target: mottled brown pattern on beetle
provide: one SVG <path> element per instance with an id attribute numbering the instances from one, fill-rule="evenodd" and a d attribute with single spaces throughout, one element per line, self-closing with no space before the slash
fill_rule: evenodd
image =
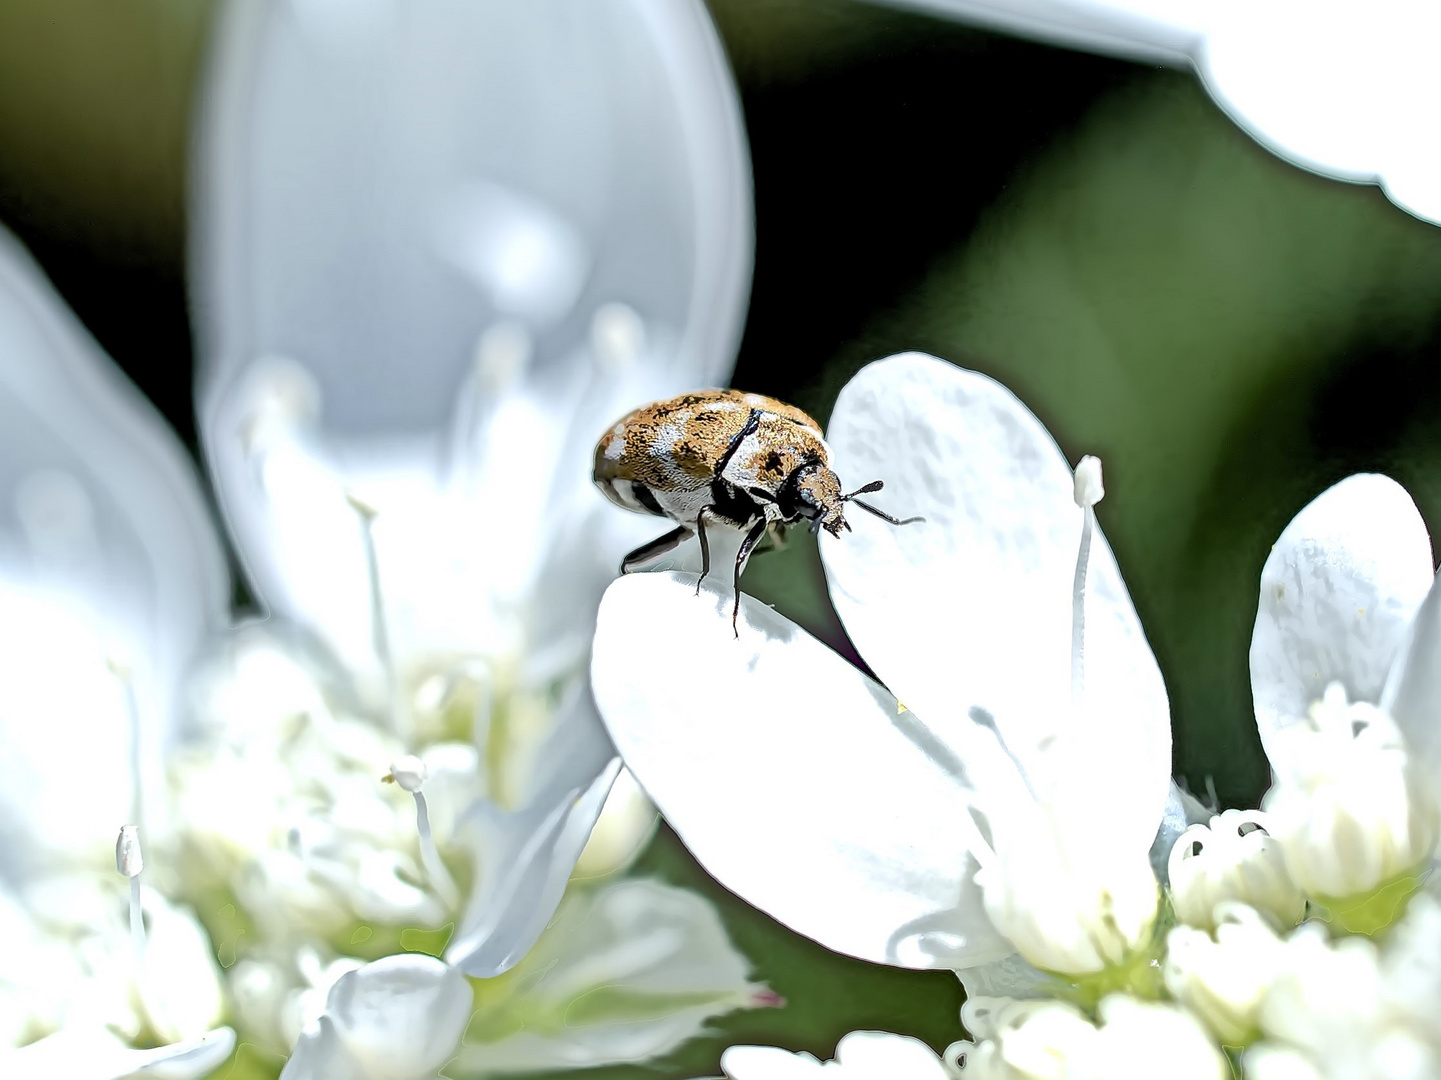
<path id="1" fill-rule="evenodd" d="M 603 481 L 618 479 L 641 483 L 658 491 L 699 489 L 711 481 L 715 466 L 737 434 L 743 429 L 753 409 L 774 415 L 762 419 L 761 429 L 785 427 L 776 433 L 780 445 L 786 447 L 778 472 L 767 459 L 740 463 L 756 470 L 756 476 L 783 478 L 810 453 L 819 453 L 820 425 L 798 408 L 765 396 L 733 390 L 695 391 L 643 406 L 626 415 L 603 436 L 595 449 L 594 478 Z M 612 461 L 605 453 L 617 438 L 624 440 L 624 452 Z M 739 407 L 727 410 L 704 407 L 726 401 Z M 678 438 L 667 444 L 667 428 L 679 430 Z M 674 473 L 676 468 L 695 483 L 686 483 Z"/>

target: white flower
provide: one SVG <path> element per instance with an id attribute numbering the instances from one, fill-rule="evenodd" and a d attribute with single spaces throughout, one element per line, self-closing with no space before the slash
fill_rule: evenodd
<path id="1" fill-rule="evenodd" d="M 1281 844 L 1292 878 L 1311 895 L 1338 900 L 1365 894 L 1423 866 L 1435 848 L 1441 792 L 1441 717 L 1432 688 L 1441 673 L 1441 596 L 1433 587 L 1430 541 L 1419 512 L 1401 487 L 1385 477 L 1362 473 L 1333 486 L 1301 511 L 1284 531 L 1265 562 L 1250 658 L 1256 720 L 1277 781 L 1265 800 L 1272 833 Z"/>
<path id="2" fill-rule="evenodd" d="M 1354 935 L 1332 942 L 1321 925 L 1308 922 L 1284 944 L 1281 971 L 1267 994 L 1260 1013 L 1260 1025 L 1268 1041 L 1249 1050 L 1245 1059 L 1249 1076 L 1254 1056 L 1262 1063 L 1257 1075 L 1281 1077 L 1310 1075 L 1361 1080 L 1419 1080 L 1441 1073 L 1441 951 L 1441 904 L 1425 892 L 1414 898 L 1407 912 L 1381 945 Z"/>
<path id="3" fill-rule="evenodd" d="M 1280 928 L 1295 925 L 1305 914 L 1306 897 L 1289 875 L 1281 845 L 1267 832 L 1272 825 L 1267 815 L 1258 811 L 1227 810 L 1211 817 L 1209 825 L 1195 824 L 1186 829 L 1175 842 L 1169 855 L 1168 876 L 1173 909 L 1181 922 L 1207 930 L 1216 928 L 1215 908 L 1225 902 L 1241 902 L 1271 917 Z"/>
<path id="4" fill-rule="evenodd" d="M 954 1044 L 945 1055 L 959 1064 L 962 1080 L 1133 1080 L 1161 1076 L 1198 1080 L 1220 1080 L 1231 1075 L 1225 1059 L 1193 1016 L 1171 1005 L 1142 1002 L 1123 995 L 1111 995 L 1100 1001 L 1099 1024 L 1095 1024 L 1073 1006 L 1059 1001 L 1003 1001 L 991 1003 L 985 1022 L 972 1031 L 978 1041 Z"/>
<path id="5" fill-rule="evenodd" d="M 929 357 L 909 354 L 870 365 L 842 391 L 829 433 L 836 466 L 846 483 L 885 479 L 882 508 L 927 520 L 899 528 L 865 514 L 851 514 L 852 533 L 821 540 L 833 600 L 860 652 L 901 701 L 767 607 L 742 597 L 739 640 L 717 611 L 732 601 L 711 591 L 696 599 L 693 575 L 633 575 L 612 585 L 602 605 L 592 669 L 597 702 L 628 765 L 693 852 L 720 881 L 781 921 L 837 951 L 898 966 L 970 968 L 1020 953 L 1032 963 L 1074 976 L 1099 971 L 1148 946 L 1159 891 L 1146 857 L 1167 801 L 1171 758 L 1165 689 L 1105 540 L 1076 505 L 1073 473 L 1041 424 L 999 383 Z M 1090 541 L 1089 570 L 1075 589 L 1082 532 Z"/>
<path id="6" fill-rule="evenodd" d="M 1441 75 L 1428 60 L 1430 45 L 1441 32 L 1441 14 L 1433 5 L 1403 0 L 1369 2 L 1278 0 L 1262 5 L 1236 0 L 894 0 L 1040 40 L 1150 62 L 1193 66 L 1220 107 L 1264 146 L 1303 168 L 1339 179 L 1380 183 L 1394 203 L 1424 219 L 1441 222 L 1441 156 L 1421 133 L 1436 127 Z"/>
<path id="7" fill-rule="evenodd" d="M 860 1031 L 848 1034 L 838 1042 L 834 1060 L 823 1062 L 808 1053 L 795 1053 L 772 1047 L 740 1045 L 729 1048 L 721 1058 L 722 1069 L 729 1080 L 805 1080 L 809 1078 L 835 1078 L 839 1080 L 950 1080 L 952 1074 L 936 1053 L 918 1039 L 877 1031 Z"/>
<path id="8" fill-rule="evenodd" d="M 332 4 L 271 0 L 228 5 L 218 32 L 202 129 L 195 276 L 200 343 L 199 422 L 221 503 L 255 591 L 273 613 L 313 634 L 345 667 L 350 692 L 412 753 L 439 737 L 422 697 L 471 702 L 464 733 L 506 752 L 508 776 L 472 813 L 474 858 L 485 867 L 446 956 L 473 975 L 496 974 L 516 963 L 548 922 L 619 766 L 585 688 L 585 661 L 596 605 L 621 556 L 647 526 L 609 514 L 588 483 L 594 437 L 634 403 L 725 378 L 738 341 L 750 264 L 749 186 L 739 108 L 716 36 L 699 2 L 503 3 Z M 511 698 L 528 708 L 529 729 L 505 722 Z"/>
<path id="9" fill-rule="evenodd" d="M 1169 931 L 1164 969 L 1165 983 L 1175 998 L 1200 1018 L 1224 1045 L 1243 1046 L 1257 1035 L 1260 1006 L 1282 967 L 1283 942 L 1256 910 L 1234 902 L 1223 902 L 1216 913 L 1212 932 L 1180 925 Z"/>
<path id="10" fill-rule="evenodd" d="M 0 1029 L 22 1048 L 18 1060 L 68 1063 L 49 1074 L 86 1078 L 166 1060 L 174 1077 L 210 1069 L 234 1038 L 202 1029 L 223 1007 L 216 951 L 229 969 L 230 1005 L 252 1036 L 285 1050 L 365 956 L 418 932 L 437 948 L 459 921 L 451 955 L 473 972 L 512 966 L 546 927 L 620 765 L 590 705 L 583 664 L 597 597 L 631 539 L 603 522 L 590 529 L 589 450 L 596 432 L 635 400 L 723 376 L 736 341 L 749 266 L 748 185 L 735 95 L 702 5 L 625 0 L 589 5 L 571 34 L 546 6 L 276 2 L 231 4 L 219 35 L 204 130 L 211 181 L 197 204 L 204 371 L 201 432 L 243 558 L 277 617 L 269 643 L 248 630 L 223 643 L 218 676 L 180 726 L 177 685 L 203 637 L 222 626 L 230 585 L 193 476 L 175 446 L 7 240 L 0 249 L 0 497 L 15 512 L 0 521 L 0 803 L 7 825 L 0 871 L 28 945 L 0 968 L 0 1000 L 24 1008 Z M 110 860 L 117 827 L 136 820 L 149 846 L 139 900 L 149 927 L 143 951 L 126 935 L 126 897 Z M 653 1003 L 646 1034 L 663 1050 L 715 1013 L 682 994 Z M 726 939 L 701 936 L 720 1005 L 755 1004 Z M 597 868 L 615 870 L 651 823 L 634 806 Z M 464 912 L 445 859 L 461 864 L 482 863 Z M 657 959 L 657 975 L 700 977 L 695 951 Z M 590 968 L 594 988 L 635 968 L 600 955 Z M 172 1048 L 116 1056 L 127 1044 L 175 1038 Z M 176 896 L 200 898 L 212 942 Z M 658 902 L 632 920 L 645 928 L 673 909 Z M 354 1051 L 371 1021 L 354 1018 L 344 1044 Z M 398 766 L 407 789 L 380 782 Z"/>

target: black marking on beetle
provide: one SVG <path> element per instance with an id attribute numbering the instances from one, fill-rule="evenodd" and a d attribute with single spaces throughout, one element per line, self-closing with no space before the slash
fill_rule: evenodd
<path id="1" fill-rule="evenodd" d="M 764 517 L 764 512 L 753 496 L 722 479 L 716 479 L 711 486 L 712 502 L 709 508 L 714 516 L 723 519 L 737 527 L 744 527 L 754 520 L 757 516 Z"/>
<path id="2" fill-rule="evenodd" d="M 762 411 L 755 409 L 751 409 L 747 421 L 732 439 L 718 461 L 713 471 L 713 477 L 718 478 L 722 475 L 744 439 L 755 432 L 759 426 Z"/>

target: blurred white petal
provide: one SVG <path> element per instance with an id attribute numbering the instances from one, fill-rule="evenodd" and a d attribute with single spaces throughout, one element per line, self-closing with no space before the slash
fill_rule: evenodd
<path id="1" fill-rule="evenodd" d="M 44 857 L 108 851 L 119 825 L 132 819 L 132 721 L 125 680 L 134 695 L 147 818 L 158 820 L 162 755 L 178 736 L 174 687 L 202 637 L 222 622 L 229 589 L 223 558 L 193 471 L 177 441 L 141 395 L 118 373 L 16 242 L 0 231 L 0 812 L 0 873 L 14 873 L 22 861 L 43 857 L 31 844 L 43 834 Z"/>
<path id="2" fill-rule="evenodd" d="M 840 394 L 827 432 L 837 469 L 847 487 L 882 478 L 887 487 L 871 500 L 896 516 L 922 515 L 926 521 L 897 527 L 856 509 L 846 515 L 855 531 L 820 542 L 833 602 L 860 654 L 901 700 L 949 738 L 963 738 L 967 728 L 995 725 L 1035 796 L 1080 830 L 1089 823 L 1114 840 L 1114 847 L 1150 848 L 1170 786 L 1170 719 L 1165 687 L 1111 552 L 1099 530 L 1094 534 L 1085 597 L 1084 695 L 1079 710 L 1072 703 L 1072 593 L 1082 522 L 1071 469 L 1045 428 L 1009 390 L 986 376 L 914 352 L 873 363 L 856 375 Z"/>
<path id="3" fill-rule="evenodd" d="M 17 1050 L 0 1049 L 0 1072 L 9 1080 L 120 1080 L 124 1078 L 150 1080 L 197 1080 L 208 1075 L 226 1060 L 236 1043 L 231 1028 L 220 1028 L 196 1039 L 151 1049 L 131 1049 L 104 1030 L 66 1029 Z"/>
<path id="4" fill-rule="evenodd" d="M 488 802 L 478 803 L 462 826 L 470 831 L 479 879 L 445 958 L 468 974 L 483 977 L 499 974 L 518 962 L 547 926 L 621 765 L 596 713 L 587 687 L 579 686 L 559 711 L 554 728 L 536 757 L 546 765 L 534 792 L 518 810 L 506 811 Z"/>
<path id="5" fill-rule="evenodd" d="M 710 1019 L 740 1008 L 779 1004 L 780 999 L 749 979 L 749 963 L 730 943 L 713 904 L 690 891 L 642 879 L 569 891 L 545 936 L 512 974 L 505 994 L 488 1004 L 482 983 L 478 1008 L 455 1070 L 461 1076 L 635 1063 L 663 1055 L 704 1030 Z"/>
<path id="6" fill-rule="evenodd" d="M 1331 487 L 1295 516 L 1272 548 L 1261 573 L 1260 603 L 1249 653 L 1257 726 L 1269 757 L 1274 757 L 1276 734 L 1285 726 L 1303 720 L 1330 683 L 1340 683 L 1350 701 L 1378 702 L 1391 664 L 1406 643 L 1408 629 L 1432 583 L 1431 543 L 1423 520 L 1405 489 L 1387 477 L 1360 473 Z"/>
<path id="7" fill-rule="evenodd" d="M 989 925 L 972 878 L 975 868 L 961 825 L 967 814 L 965 769 L 940 729 L 899 708 L 891 695 L 793 624 L 764 605 L 742 596 L 738 639 L 731 634 L 731 595 L 708 588 L 696 597 L 693 578 L 657 573 L 632 575 L 613 583 L 602 604 L 591 672 L 596 697 L 625 762 L 693 853 L 722 883 L 782 922 L 833 949 L 871 961 L 918 968 L 958 966 L 997 958 L 1013 951 Z"/>
<path id="8" fill-rule="evenodd" d="M 1203 39 L 1204 6 L 1194 0 L 967 0 L 883 0 L 893 5 L 941 14 L 991 29 L 1064 46 L 1142 62 L 1185 66 Z"/>
<path id="9" fill-rule="evenodd" d="M 722 1067 L 729 1080 L 812 1080 L 819 1077 L 843 1077 L 847 1080 L 948 1080 L 950 1074 L 938 1055 L 924 1043 L 912 1037 L 876 1031 L 861 1031 L 847 1034 L 838 1042 L 834 1061 L 822 1062 L 808 1053 L 794 1053 L 773 1047 L 737 1046 L 729 1048 L 722 1057 Z"/>
<path id="10" fill-rule="evenodd" d="M 472 991 L 463 975 L 430 956 L 402 953 L 370 963 L 341 977 L 330 991 L 325 1013 L 318 1024 L 303 1035 L 281 1075 L 284 1080 L 429 1080 L 456 1052 L 471 1011 Z"/>
<path id="11" fill-rule="evenodd" d="M 204 124 L 203 179 L 196 211 L 203 434 L 224 506 L 259 593 L 276 609 L 318 628 L 353 662 L 364 650 L 367 619 L 328 600 L 343 574 L 353 596 L 364 596 L 355 529 L 344 513 L 314 511 L 324 536 L 303 544 L 257 473 L 253 363 L 284 357 L 310 380 L 314 407 L 292 417 L 308 431 L 299 448 L 342 491 L 404 473 L 432 480 L 420 506 L 382 507 L 381 518 L 413 515 L 415 529 L 380 541 L 388 611 L 410 609 L 422 640 L 457 606 L 483 625 L 492 591 L 510 595 L 537 579 L 556 511 L 587 483 L 594 434 L 636 401 L 723 379 L 739 338 L 750 265 L 749 181 L 738 106 L 718 41 L 700 3 L 618 0 L 583 5 L 432 2 L 354 5 L 274 0 L 230 5 L 220 30 Z M 619 301 L 637 311 L 646 339 L 628 378 L 595 354 L 591 322 Z M 509 387 L 470 378 L 479 343 L 499 324 L 520 329 L 532 355 Z M 466 506 L 444 505 L 452 482 Z"/>

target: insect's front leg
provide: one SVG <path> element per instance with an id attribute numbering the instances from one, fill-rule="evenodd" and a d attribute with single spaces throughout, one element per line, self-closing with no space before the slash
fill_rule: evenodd
<path id="1" fill-rule="evenodd" d="M 696 584 L 696 595 L 699 596 L 702 584 L 710 569 L 710 553 L 705 524 L 706 513 L 710 512 L 710 507 L 701 507 L 697 513 L 696 522 L 696 532 L 699 539 L 702 557 L 702 568 Z"/>
<path id="2" fill-rule="evenodd" d="M 740 579 L 743 566 L 754 548 L 765 534 L 769 524 L 767 518 L 763 517 L 750 527 L 738 550 L 734 570 L 734 582 L 733 633 L 738 639 L 738 617 L 740 602 Z"/>

